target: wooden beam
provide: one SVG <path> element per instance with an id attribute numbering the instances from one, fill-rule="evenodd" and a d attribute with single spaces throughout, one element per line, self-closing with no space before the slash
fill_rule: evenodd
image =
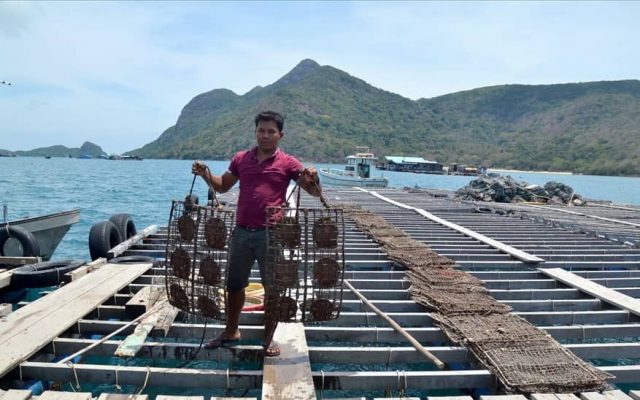
<path id="1" fill-rule="evenodd" d="M 413 210 L 415 212 L 434 222 L 438 223 L 465 235 L 477 240 L 512 256 L 526 263 L 543 263 L 545 260 L 488 237 L 479 233 L 469 229 L 436 216 L 424 210 L 401 203 L 381 195 L 373 191 L 369 191 L 365 189 L 357 188 L 360 190 L 389 203 L 405 209 Z"/>
<path id="2" fill-rule="evenodd" d="M 161 311 L 165 309 L 165 307 L 161 307 L 158 311 L 150 313 L 148 316 L 142 319 L 135 329 L 133 334 L 129 335 L 118 347 L 115 352 L 115 355 L 119 357 L 134 357 L 143 346 L 149 333 L 155 328 L 161 315 Z M 167 303 L 168 308 L 172 306 Z"/>
<path id="3" fill-rule="evenodd" d="M 636 315 L 640 315 L 640 300 L 631 297 L 596 283 L 560 268 L 554 268 L 550 269 L 537 269 L 542 273 L 559 281 L 565 284 L 613 305 Z"/>
<path id="4" fill-rule="evenodd" d="M 98 398 L 98 400 L 148 400 L 148 395 L 144 394 L 135 395 L 131 394 L 125 394 L 117 393 L 119 394 L 109 393 L 102 393 Z"/>
<path id="5" fill-rule="evenodd" d="M 620 390 L 611 390 L 609 391 L 603 391 L 602 393 L 596 392 L 588 392 L 580 393 L 580 399 L 585 400 L 633 400 L 633 399 Z"/>
<path id="6" fill-rule="evenodd" d="M 0 274 L 0 289 L 9 286 L 11 282 L 12 270 L 8 270 L 1 273 Z"/>
<path id="7" fill-rule="evenodd" d="M 273 338 L 273 343 L 279 347 L 281 352 L 278 357 L 265 357 L 263 368 L 262 400 L 272 400 L 286 398 L 294 398 L 302 400 L 315 400 L 316 396 L 310 366 L 308 347 L 306 342 L 304 325 L 300 323 L 279 323 Z"/>
<path id="8" fill-rule="evenodd" d="M 0 400 L 25 400 L 29 399 L 32 395 L 32 394 L 31 390 L 19 390 L 11 389 L 7 391 L 0 391 Z"/>
<path id="9" fill-rule="evenodd" d="M 152 286 L 145 286 L 134 295 L 125 305 L 125 312 L 126 316 L 132 319 L 141 315 L 150 310 L 159 299 L 164 296 L 165 292 L 164 286 L 150 287 Z"/>
<path id="10" fill-rule="evenodd" d="M 38 398 L 38 400 L 91 400 L 93 395 L 89 392 L 74 392 L 52 391 L 44 391 Z"/>
<path id="11" fill-rule="evenodd" d="M 46 296 L 23 307 L 8 315 L 0 326 L 0 377 L 4 375 L 46 345 L 54 338 L 63 332 L 85 315 L 145 272 L 151 267 L 151 263 L 139 264 L 108 264 L 89 276 L 72 282 Z"/>
<path id="12" fill-rule="evenodd" d="M 157 336 L 161 335 L 166 337 L 174 321 L 180 310 L 166 302 L 166 305 L 159 311 L 157 320 L 151 332 L 152 336 Z"/>
<path id="13" fill-rule="evenodd" d="M 0 317 L 4 317 L 8 315 L 12 312 L 13 309 L 12 304 L 8 303 L 3 303 L 1 304 L 0 305 Z"/>
<path id="14" fill-rule="evenodd" d="M 43 261 L 41 257 L 18 257 L 0 256 L 0 265 L 4 264 L 7 265 L 19 266 L 38 263 Z"/>
<path id="15" fill-rule="evenodd" d="M 67 283 L 77 279 L 91 272 L 96 270 L 105 264 L 106 264 L 107 260 L 106 258 L 99 258 L 82 266 L 72 271 L 66 273 L 63 277 L 63 281 L 67 282 Z"/>
<path id="16" fill-rule="evenodd" d="M 108 252 L 108 258 L 111 258 L 119 256 L 135 244 L 150 235 L 155 234 L 158 230 L 158 225 L 151 225 L 139 233 L 132 237 L 124 241 L 113 248 Z"/>

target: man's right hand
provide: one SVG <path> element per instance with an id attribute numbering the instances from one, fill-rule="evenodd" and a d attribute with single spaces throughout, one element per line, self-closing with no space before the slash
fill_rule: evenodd
<path id="1" fill-rule="evenodd" d="M 206 172 L 207 168 L 206 164 L 200 161 L 194 161 L 192 165 L 192 173 L 199 176 L 204 176 Z"/>

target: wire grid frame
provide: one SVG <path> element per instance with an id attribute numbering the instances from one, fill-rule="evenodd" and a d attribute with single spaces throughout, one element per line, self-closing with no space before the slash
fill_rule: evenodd
<path id="1" fill-rule="evenodd" d="M 481 280 L 470 274 L 451 268 L 442 267 L 444 268 L 417 268 L 409 269 L 407 272 L 412 282 L 423 284 L 430 287 L 445 286 L 451 286 L 455 287 L 466 286 L 476 286 L 481 287 L 485 285 Z"/>
<path id="2" fill-rule="evenodd" d="M 229 254 L 228 250 L 232 229 L 235 225 L 235 212 L 190 204 L 173 200 L 168 227 L 168 237 L 165 256 L 166 261 L 165 276 L 167 294 L 170 304 L 186 312 L 222 321 L 226 320 L 225 305 L 226 289 L 226 274 Z"/>
<path id="3" fill-rule="evenodd" d="M 267 248 L 266 271 L 269 275 L 268 280 L 274 286 L 272 290 L 278 293 L 278 300 L 274 311 L 279 321 L 286 322 L 296 321 L 305 322 L 324 321 L 337 319 L 341 311 L 345 265 L 344 249 L 345 241 L 345 228 L 343 212 L 341 208 L 304 208 L 268 207 L 266 211 L 267 224 L 272 226 L 272 234 L 267 236 Z"/>
<path id="4" fill-rule="evenodd" d="M 494 343 L 498 342 L 503 343 L 517 343 L 531 341 L 542 341 L 548 339 L 549 335 L 545 332 L 539 329 L 521 317 L 511 314 L 497 314 L 482 315 L 474 314 L 447 316 L 435 314 L 433 316 L 437 321 L 449 339 L 456 343 Z"/>
<path id="5" fill-rule="evenodd" d="M 425 290 L 412 285 L 409 290 L 413 300 L 423 305 L 429 309 L 447 315 L 474 314 L 486 315 L 493 313 L 507 313 L 511 310 L 510 306 L 500 303 L 483 291 L 469 290 L 464 292 L 451 290 L 452 287 L 445 287 L 431 288 Z"/>
<path id="6" fill-rule="evenodd" d="M 547 338 L 543 340 L 506 344 L 497 342 L 489 342 L 472 346 L 473 353 L 499 376 L 500 380 L 508 391 L 522 393 L 545 392 L 577 392 L 596 391 L 604 389 L 607 385 L 606 380 L 613 376 L 596 369 L 573 354 L 551 338 Z"/>

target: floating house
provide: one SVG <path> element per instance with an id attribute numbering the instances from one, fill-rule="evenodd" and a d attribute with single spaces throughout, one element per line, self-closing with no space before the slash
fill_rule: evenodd
<path id="1" fill-rule="evenodd" d="M 423 173 L 434 174 L 443 174 L 443 165 L 435 161 L 430 161 L 420 157 L 389 156 L 385 156 L 382 164 L 377 167 L 380 169 L 384 169 L 392 171 Z"/>

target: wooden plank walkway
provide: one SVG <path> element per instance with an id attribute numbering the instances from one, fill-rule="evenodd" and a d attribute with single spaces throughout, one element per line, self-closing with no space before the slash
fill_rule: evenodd
<path id="1" fill-rule="evenodd" d="M 139 264 L 107 264 L 90 275 L 72 282 L 44 297 L 10 314 L 4 319 L 0 321 L 0 377 L 4 375 L 67 329 L 79 319 L 94 309 L 145 272 L 151 267 L 151 263 Z"/>
<path id="2" fill-rule="evenodd" d="M 422 209 L 414 207 L 408 205 L 391 199 L 381 195 L 376 192 L 360 188 L 357 188 L 360 190 L 389 203 L 405 209 L 412 210 L 432 221 L 440 224 L 479 241 L 510 255 L 522 261 L 529 263 L 543 263 L 545 260 L 513 247 L 488 237 L 472 230 L 438 217 Z"/>
<path id="3" fill-rule="evenodd" d="M 300 323 L 279 323 L 273 338 L 274 343 L 280 347 L 281 353 L 278 357 L 264 358 L 262 393 L 262 400 L 288 399 L 315 400 L 316 396 L 310 365 L 309 357 L 305 334 L 304 325 Z"/>
<path id="4" fill-rule="evenodd" d="M 559 281 L 565 284 L 597 298 L 603 301 L 614 305 L 636 315 L 640 315 L 640 300 L 634 298 L 586 279 L 560 268 L 554 268 L 550 269 L 537 269 L 542 273 Z"/>

